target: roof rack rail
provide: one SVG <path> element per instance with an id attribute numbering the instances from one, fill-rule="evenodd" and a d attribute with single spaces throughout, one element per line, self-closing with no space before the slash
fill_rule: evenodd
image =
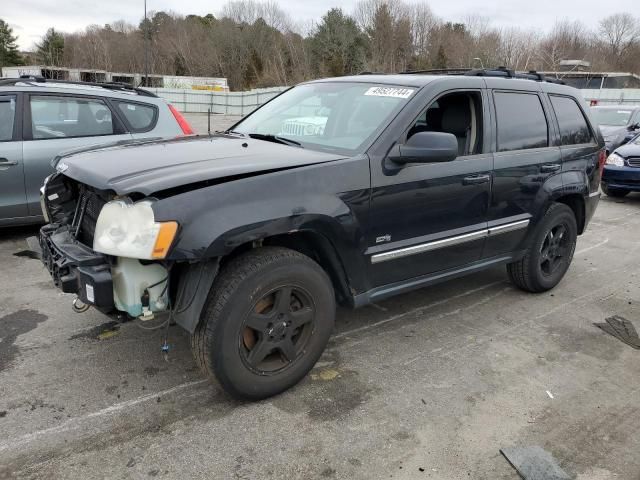
<path id="1" fill-rule="evenodd" d="M 76 81 L 52 79 L 47 79 L 41 76 L 29 75 L 23 75 L 19 78 L 6 79 L 0 80 L 0 86 L 14 85 L 18 83 L 50 83 L 48 82 L 75 85 L 81 85 L 105 88 L 106 89 L 117 91 L 119 90 L 124 91 L 134 92 L 141 96 L 156 97 L 158 96 L 153 93 L 144 89 L 132 86 L 126 83 L 116 82 L 104 82 L 106 83 Z"/>
<path id="2" fill-rule="evenodd" d="M 358 75 L 387 75 L 383 72 L 367 71 L 363 71 L 357 74 Z"/>
<path id="3" fill-rule="evenodd" d="M 526 72 L 518 72 L 503 66 L 490 69 L 483 68 L 481 69 L 456 68 L 448 69 L 437 69 L 401 72 L 405 74 L 419 74 L 442 75 L 454 75 L 475 76 L 496 77 L 505 78 L 526 79 L 535 81 L 552 83 L 565 85 L 565 82 L 559 79 L 551 78 L 544 75 L 533 70 Z"/>
<path id="4" fill-rule="evenodd" d="M 404 74 L 420 74 L 443 75 L 462 75 L 466 73 L 470 69 L 466 68 L 443 68 L 441 69 L 432 69 L 410 70 L 399 73 Z"/>

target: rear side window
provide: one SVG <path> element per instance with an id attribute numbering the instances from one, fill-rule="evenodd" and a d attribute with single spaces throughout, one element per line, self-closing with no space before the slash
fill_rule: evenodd
<path id="1" fill-rule="evenodd" d="M 46 139 L 114 135 L 114 126 L 111 111 L 102 100 L 71 97 L 39 96 L 32 96 L 30 101 L 32 128 L 32 135 L 34 139 Z"/>
<path id="2" fill-rule="evenodd" d="M 11 141 L 13 138 L 14 127 L 16 112 L 16 98 L 13 96 L 0 96 L 0 141 Z"/>
<path id="3" fill-rule="evenodd" d="M 151 130 L 155 126 L 157 114 L 157 109 L 150 105 L 144 105 L 137 103 L 132 103 L 116 101 L 117 108 L 125 118 L 133 132 L 145 132 Z"/>
<path id="4" fill-rule="evenodd" d="M 583 113 L 574 99 L 569 97 L 563 97 L 550 95 L 551 102 L 557 118 L 560 129 L 561 141 L 561 145 L 570 145 L 592 143 L 592 136 Z"/>
<path id="5" fill-rule="evenodd" d="M 536 94 L 508 92 L 494 92 L 494 99 L 497 116 L 497 142 L 498 151 L 507 151 L 548 147 L 548 125 L 540 99 Z"/>

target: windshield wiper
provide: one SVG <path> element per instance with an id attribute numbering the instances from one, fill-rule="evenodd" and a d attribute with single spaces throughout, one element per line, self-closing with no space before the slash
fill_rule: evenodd
<path id="1" fill-rule="evenodd" d="M 291 139 L 271 134 L 248 133 L 248 135 L 250 138 L 284 144 L 289 145 L 297 146 L 298 147 L 303 148 L 301 143 Z"/>

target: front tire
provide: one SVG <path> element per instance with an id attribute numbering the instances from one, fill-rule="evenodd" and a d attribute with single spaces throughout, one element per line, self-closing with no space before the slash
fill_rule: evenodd
<path id="1" fill-rule="evenodd" d="M 522 290 L 535 293 L 543 292 L 554 288 L 562 279 L 569 267 L 574 253 L 577 240 L 577 225 L 574 213 L 568 206 L 560 203 L 554 203 L 548 210 L 534 233 L 534 238 L 531 246 L 522 259 L 507 265 L 507 271 L 511 281 Z"/>
<path id="2" fill-rule="evenodd" d="M 608 187 L 605 183 L 601 183 L 601 187 L 604 193 L 608 196 L 615 198 L 620 198 L 624 197 L 630 193 L 629 190 L 613 188 Z"/>
<path id="3" fill-rule="evenodd" d="M 334 325 L 335 313 L 335 299 L 331 281 L 321 267 L 308 257 L 292 250 L 276 247 L 264 247 L 241 255 L 225 266 L 213 286 L 201 315 L 200 322 L 192 337 L 192 349 L 197 362 L 206 373 L 216 378 L 227 392 L 237 398 L 256 400 L 276 395 L 298 383 L 314 366 L 327 344 Z"/>

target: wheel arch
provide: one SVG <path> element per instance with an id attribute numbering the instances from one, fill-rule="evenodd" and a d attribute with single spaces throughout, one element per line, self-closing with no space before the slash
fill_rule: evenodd
<path id="1" fill-rule="evenodd" d="M 221 258 L 221 267 L 238 256 L 250 250 L 257 249 L 264 246 L 279 246 L 296 251 L 314 260 L 327 274 L 332 282 L 338 303 L 350 307 L 354 306 L 354 295 L 349 277 L 342 260 L 334 243 L 322 233 L 312 230 L 302 230 L 294 232 L 276 234 L 256 240 L 249 241 L 237 246 L 227 254 Z"/>
<path id="2" fill-rule="evenodd" d="M 565 204 L 573 211 L 576 221 L 579 235 L 583 233 L 585 228 L 585 220 L 586 216 L 585 205 L 585 201 L 583 195 L 576 193 L 562 195 L 554 199 L 555 202 Z"/>

